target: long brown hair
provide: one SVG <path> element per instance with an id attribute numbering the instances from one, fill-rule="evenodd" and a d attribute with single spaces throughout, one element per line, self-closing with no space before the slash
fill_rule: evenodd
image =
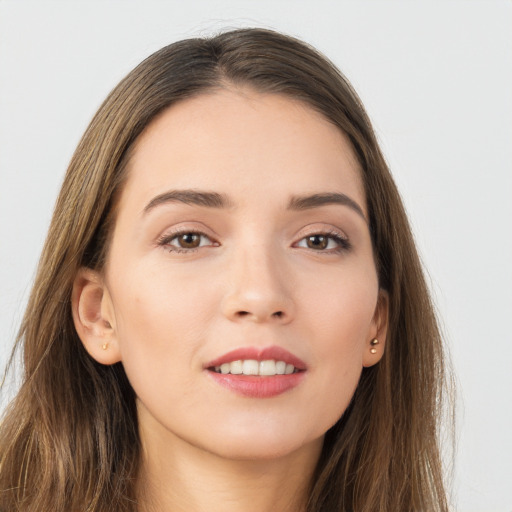
<path id="1" fill-rule="evenodd" d="M 0 428 L 0 511 L 137 511 L 135 484 L 139 467 L 140 449 L 134 393 L 120 363 L 110 366 L 99 365 L 88 355 L 78 337 L 72 321 L 70 300 L 73 281 L 81 266 L 102 270 L 115 217 L 115 203 L 122 189 L 126 165 L 137 137 L 160 112 L 178 101 L 230 84 L 250 86 L 258 91 L 282 94 L 298 99 L 321 113 L 349 137 L 361 166 L 380 286 L 389 293 L 389 331 L 385 354 L 379 364 L 364 370 L 351 404 L 337 424 L 327 432 L 323 450 L 309 494 L 308 512 L 448 511 L 440 457 L 439 432 L 446 366 L 437 322 L 404 208 L 361 102 L 344 76 L 323 55 L 296 39 L 263 29 L 240 29 L 209 38 L 190 39 L 172 44 L 149 56 L 116 87 L 101 106 L 84 135 L 70 163 L 57 203 L 33 288 L 16 344 L 23 349 L 24 375 L 20 391 L 9 406 Z"/>

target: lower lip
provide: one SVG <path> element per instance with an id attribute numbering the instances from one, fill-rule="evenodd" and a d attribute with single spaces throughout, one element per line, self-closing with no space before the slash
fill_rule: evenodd
<path id="1" fill-rule="evenodd" d="M 304 377 L 306 372 L 300 372 L 287 375 L 263 376 L 253 376 L 225 374 L 217 373 L 209 370 L 208 373 L 218 384 L 236 393 L 247 397 L 256 398 L 268 398 L 277 396 L 298 386 Z"/>

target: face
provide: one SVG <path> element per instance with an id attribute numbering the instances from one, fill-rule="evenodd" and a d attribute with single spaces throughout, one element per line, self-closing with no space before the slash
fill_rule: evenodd
<path id="1" fill-rule="evenodd" d="M 252 92 L 225 90 L 186 100 L 166 110 L 140 137 L 129 165 L 127 182 L 120 198 L 110 252 L 102 279 L 101 316 L 109 329 L 107 356 L 89 344 L 88 350 L 99 359 L 121 360 L 136 394 L 140 428 L 145 442 L 163 445 L 179 440 L 209 452 L 238 459 L 276 457 L 320 443 L 325 432 L 342 416 L 355 390 L 363 367 L 378 363 L 385 332 L 385 308 L 381 302 L 368 225 L 366 202 L 357 161 L 346 137 L 317 112 L 289 98 Z M 370 340 L 380 336 L 379 353 L 371 354 Z"/>

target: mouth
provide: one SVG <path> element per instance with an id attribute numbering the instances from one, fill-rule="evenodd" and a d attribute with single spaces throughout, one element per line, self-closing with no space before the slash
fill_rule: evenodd
<path id="1" fill-rule="evenodd" d="M 208 363 L 204 368 L 215 382 L 239 395 L 252 398 L 270 398 L 281 394 L 299 385 L 302 381 L 307 371 L 306 364 L 297 357 L 281 347 L 272 346 L 263 348 L 250 347 L 234 350 Z"/>
<path id="2" fill-rule="evenodd" d="M 221 374 L 262 376 L 262 377 L 280 375 L 289 375 L 301 371 L 293 365 L 284 361 L 271 359 L 267 360 L 259 361 L 255 359 L 248 359 L 246 360 L 237 360 L 208 368 L 208 370 Z"/>

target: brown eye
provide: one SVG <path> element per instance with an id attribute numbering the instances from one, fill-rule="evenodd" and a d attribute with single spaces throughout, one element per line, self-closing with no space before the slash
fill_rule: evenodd
<path id="1" fill-rule="evenodd" d="M 180 247 L 190 249 L 199 247 L 201 244 L 201 235 L 196 233 L 183 233 L 185 234 L 178 235 L 175 239 Z"/>
<path id="2" fill-rule="evenodd" d="M 322 250 L 327 248 L 329 241 L 329 237 L 328 237 L 324 235 L 314 235 L 306 237 L 306 243 L 307 247 L 311 249 Z"/>
<path id="3" fill-rule="evenodd" d="M 295 244 L 296 247 L 300 247 L 327 254 L 332 254 L 351 249 L 351 245 L 348 239 L 336 233 L 315 233 L 302 238 L 299 242 Z"/>
<path id="4" fill-rule="evenodd" d="M 196 249 L 206 246 L 218 246 L 218 244 L 210 239 L 206 234 L 199 232 L 182 232 L 169 236 L 164 236 L 159 241 L 159 245 L 167 248 L 172 252 L 182 252 L 193 251 Z"/>

